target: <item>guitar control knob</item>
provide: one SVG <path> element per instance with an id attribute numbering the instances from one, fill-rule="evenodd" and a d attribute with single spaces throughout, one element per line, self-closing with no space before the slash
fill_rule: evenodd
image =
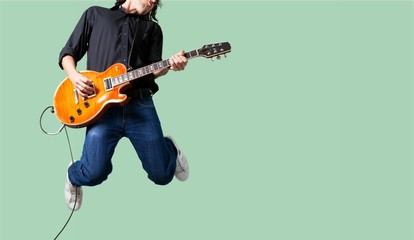
<path id="1" fill-rule="evenodd" d="M 91 105 L 87 102 L 84 102 L 84 106 L 87 108 Z"/>
<path id="2" fill-rule="evenodd" d="M 82 110 L 81 109 L 77 109 L 78 116 L 79 115 L 83 114 L 82 113 Z"/>
<path id="3" fill-rule="evenodd" d="M 73 123 L 75 120 L 76 119 L 72 116 L 71 115 L 69 119 L 71 120 L 69 121 Z"/>

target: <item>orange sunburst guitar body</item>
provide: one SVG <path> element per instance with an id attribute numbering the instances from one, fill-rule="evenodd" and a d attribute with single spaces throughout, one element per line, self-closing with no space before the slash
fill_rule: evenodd
<path id="1" fill-rule="evenodd" d="M 69 78 L 64 79 L 59 86 L 55 93 L 54 100 L 54 107 L 55 113 L 61 122 L 70 127 L 83 127 L 91 124 L 97 120 L 111 105 L 116 104 L 121 105 L 127 103 L 127 96 L 120 91 L 130 87 L 130 83 L 126 82 L 111 89 L 109 91 L 105 89 L 104 80 L 113 77 L 127 73 L 126 72 L 126 67 L 122 64 L 118 63 L 113 65 L 104 72 L 86 71 L 79 72 L 93 82 L 93 86 L 95 90 L 94 94 L 84 99 L 75 89 L 73 84 Z"/>
<path id="2" fill-rule="evenodd" d="M 169 60 L 163 60 L 138 69 L 127 72 L 125 65 L 118 63 L 111 66 L 103 72 L 87 71 L 81 71 L 80 73 L 93 82 L 94 93 L 85 98 L 80 95 L 69 78 L 64 79 L 57 88 L 54 97 L 54 112 L 58 119 L 64 124 L 70 127 L 77 128 L 88 126 L 97 121 L 108 108 L 114 105 L 122 105 L 128 103 L 128 96 L 122 92 L 131 86 L 130 81 L 134 80 L 158 70 L 170 67 Z M 190 59 L 196 57 L 203 56 L 207 58 L 220 57 L 219 55 L 227 53 L 231 51 L 231 45 L 227 42 L 203 45 L 202 48 L 185 53 L 184 56 Z"/>

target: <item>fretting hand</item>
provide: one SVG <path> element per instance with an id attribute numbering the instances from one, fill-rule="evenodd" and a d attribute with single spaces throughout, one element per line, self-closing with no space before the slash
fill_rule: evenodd
<path id="1" fill-rule="evenodd" d="M 170 57 L 169 61 L 171 65 L 170 70 L 176 71 L 180 71 L 184 70 L 188 62 L 188 59 L 184 56 L 184 52 L 183 50 L 178 53 Z"/>

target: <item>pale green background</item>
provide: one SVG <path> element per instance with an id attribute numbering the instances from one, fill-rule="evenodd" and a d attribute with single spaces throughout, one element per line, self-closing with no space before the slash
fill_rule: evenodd
<path id="1" fill-rule="evenodd" d="M 181 49 L 192 50 L 210 42 L 230 41 L 234 50 L 226 58 L 215 62 L 202 58 L 191 60 L 186 71 L 167 75 L 158 81 L 161 88 L 155 99 L 165 132 L 174 136 L 189 159 L 191 168 L 191 177 L 185 184 L 175 180 L 166 187 L 156 186 L 147 179 L 128 140 L 121 141 L 114 157 L 114 171 L 107 182 L 97 187 L 84 189 L 84 203 L 59 239 L 193 239 L 367 240 L 413 240 L 413 33 L 414 7 L 411 1 L 369 1 L 365 2 L 317 1 L 165 1 L 158 15 L 165 34 L 164 59 Z M 42 134 L 38 124 L 41 111 L 52 102 L 54 90 L 65 75 L 57 66 L 58 53 L 84 10 L 91 5 L 111 6 L 113 1 L 17 1 L 1 1 L 1 29 L 1 173 L 1 239 L 53 239 L 70 214 L 62 199 L 65 173 L 70 157 L 64 133 L 51 137 Z M 84 129 L 68 129 L 76 158 L 80 155 Z M 44 120 L 45 127 L 53 132 L 59 126 L 53 115 L 48 113 Z"/>

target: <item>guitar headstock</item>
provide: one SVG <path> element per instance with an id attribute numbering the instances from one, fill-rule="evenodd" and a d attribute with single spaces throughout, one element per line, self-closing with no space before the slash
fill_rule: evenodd
<path id="1" fill-rule="evenodd" d="M 198 51 L 199 55 L 208 58 L 213 58 L 220 59 L 220 56 L 227 53 L 231 52 L 231 46 L 229 42 L 220 42 L 222 43 L 217 43 L 205 45 L 202 48 L 198 49 Z"/>

